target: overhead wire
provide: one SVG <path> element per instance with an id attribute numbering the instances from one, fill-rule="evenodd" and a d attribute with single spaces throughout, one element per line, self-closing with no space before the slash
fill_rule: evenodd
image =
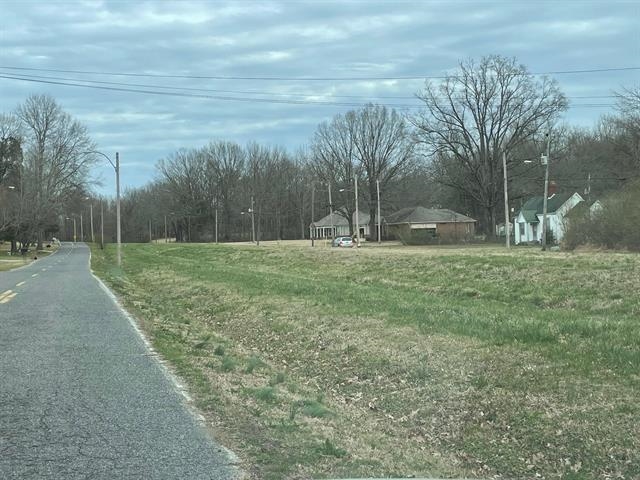
<path id="1" fill-rule="evenodd" d="M 337 77 L 273 76 L 240 76 L 206 75 L 169 74 L 153 73 L 118 72 L 98 71 L 89 71 L 65 69 L 49 69 L 29 67 L 4 66 L 0 65 L 0 69 L 12 70 L 83 74 L 94 75 L 163 78 L 201 79 L 222 80 L 243 80 L 266 81 L 365 81 L 388 80 L 412 80 L 435 79 L 446 79 L 449 75 L 420 75 L 398 76 L 353 76 Z M 640 70 L 640 67 L 620 67 L 550 71 L 542 72 L 528 72 L 520 74 L 529 76 L 601 73 L 619 71 L 629 71 Z"/>
<path id="2" fill-rule="evenodd" d="M 169 85 L 145 84 L 136 83 L 118 82 L 51 76 L 15 74 L 22 78 L 50 80 L 57 80 L 69 82 L 80 82 L 92 84 L 148 88 L 184 91 L 193 92 L 220 93 L 226 93 L 244 95 L 278 96 L 287 97 L 302 97 L 306 98 L 313 97 L 343 98 L 366 99 L 381 99 L 416 100 L 417 96 L 371 95 L 345 95 L 322 92 L 310 92 L 306 93 L 292 92 L 280 92 L 248 90 L 238 90 L 216 89 L 189 87 L 185 87 Z M 570 96 L 566 98 L 587 99 L 605 99 L 618 98 L 614 95 L 579 95 L 577 96 Z"/>
<path id="3" fill-rule="evenodd" d="M 186 87 L 152 86 L 114 82 L 110 82 L 72 79 L 67 81 L 56 80 L 52 77 L 32 76 L 16 74 L 12 75 L 0 73 L 0 78 L 29 82 L 94 89 L 165 96 L 170 96 L 188 98 L 197 98 L 227 101 L 234 101 L 260 103 L 306 105 L 360 107 L 366 104 L 354 102 L 335 102 L 308 100 L 282 99 L 217 95 L 211 95 L 203 93 L 185 93 L 189 91 L 211 91 L 204 89 L 194 89 Z M 395 108 L 405 108 L 409 109 L 422 108 L 420 104 L 398 104 L 373 102 L 380 105 Z M 572 107 L 598 108 L 609 108 L 614 104 L 593 103 L 573 104 Z M 158 88 L 173 90 L 185 90 L 183 91 L 157 91 Z M 378 98 L 374 96 L 367 98 Z"/>

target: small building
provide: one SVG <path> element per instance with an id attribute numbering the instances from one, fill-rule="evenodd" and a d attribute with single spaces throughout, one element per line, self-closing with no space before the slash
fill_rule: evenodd
<path id="1" fill-rule="evenodd" d="M 311 238 L 322 239 L 328 239 L 340 236 L 350 236 L 351 234 L 348 221 L 344 214 L 334 211 L 333 213 L 326 216 L 319 220 L 312 222 L 309 227 L 310 234 Z M 370 215 L 359 210 L 358 217 L 360 232 L 360 239 L 368 238 L 369 234 L 369 227 Z M 355 211 L 353 215 L 353 224 L 355 227 Z"/>
<path id="2" fill-rule="evenodd" d="M 389 234 L 393 235 L 406 244 L 451 243 L 468 241 L 474 236 L 476 220 L 464 215 L 448 209 L 429 209 L 420 206 L 401 209 L 385 218 Z"/>
<path id="3" fill-rule="evenodd" d="M 544 200 L 544 196 L 539 196 L 528 199 L 524 204 L 515 219 L 515 244 L 528 243 L 541 243 L 542 237 L 543 206 Z M 547 198 L 547 229 L 552 234 L 555 241 L 560 242 L 564 235 L 566 228 L 566 214 L 576 206 L 585 200 L 577 193 L 560 194 L 555 193 Z"/>

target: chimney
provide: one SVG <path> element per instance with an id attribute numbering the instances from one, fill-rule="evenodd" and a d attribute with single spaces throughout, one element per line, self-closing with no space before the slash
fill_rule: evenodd
<path id="1" fill-rule="evenodd" d="M 558 187 L 555 181 L 551 181 L 549 182 L 548 191 L 548 197 L 552 197 L 553 195 L 557 193 Z"/>

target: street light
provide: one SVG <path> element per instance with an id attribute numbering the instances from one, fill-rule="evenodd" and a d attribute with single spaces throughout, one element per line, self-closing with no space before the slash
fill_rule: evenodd
<path id="1" fill-rule="evenodd" d="M 86 154 L 95 154 L 100 155 L 106 159 L 111 165 L 114 168 L 116 177 L 116 210 L 117 232 L 117 265 L 121 267 L 121 222 L 120 199 L 120 172 L 119 153 L 115 152 L 115 163 L 104 153 L 97 151 L 87 151 Z"/>
<path id="2" fill-rule="evenodd" d="M 77 237 L 76 221 L 76 217 L 75 214 L 72 214 L 72 218 L 68 217 L 65 218 L 68 220 L 73 220 L 73 242 L 76 243 Z"/>
<path id="3" fill-rule="evenodd" d="M 256 242 L 255 227 L 255 221 L 254 216 L 255 212 L 254 205 L 254 198 L 255 197 L 251 196 L 251 208 L 249 208 L 247 212 L 243 211 L 239 213 L 241 213 L 241 215 L 245 215 L 246 213 L 250 213 L 251 215 L 252 231 L 252 243 L 256 243 L 257 245 L 259 245 L 259 240 Z"/>
<path id="4" fill-rule="evenodd" d="M 547 204 L 548 196 L 549 174 L 550 141 L 550 132 L 546 133 L 547 142 L 546 157 L 543 153 L 541 156 L 541 162 L 545 167 L 545 182 L 544 186 L 543 209 L 543 214 L 542 237 L 542 251 L 546 251 L 547 235 Z"/>
<path id="5" fill-rule="evenodd" d="M 355 216 L 356 232 L 357 244 L 356 242 L 357 247 L 360 247 L 360 233 L 359 220 L 358 197 L 358 184 L 357 177 L 354 173 L 354 185 L 355 207 Z M 344 188 L 339 190 L 342 192 L 349 190 Z"/>

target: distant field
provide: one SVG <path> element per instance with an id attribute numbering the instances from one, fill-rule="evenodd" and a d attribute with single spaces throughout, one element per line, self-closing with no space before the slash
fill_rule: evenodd
<path id="1" fill-rule="evenodd" d="M 471 248 L 431 248 L 367 245 L 359 250 L 279 243 L 258 247 L 247 245 L 126 245 L 122 271 L 113 266 L 114 250 L 93 250 L 93 269 L 109 283 L 140 320 L 158 350 L 184 378 L 217 436 L 243 459 L 256 478 L 435 476 L 526 478 L 640 478 L 640 255 L 613 253 L 566 254 L 535 249 Z"/>
<path id="2" fill-rule="evenodd" d="M 24 256 L 20 255 L 12 256 L 9 255 L 10 247 L 10 243 L 0 244 L 0 272 L 9 270 L 29 264 L 33 261 L 34 252 L 30 252 L 29 254 Z M 49 255 L 53 251 L 40 251 L 37 255 Z"/>

